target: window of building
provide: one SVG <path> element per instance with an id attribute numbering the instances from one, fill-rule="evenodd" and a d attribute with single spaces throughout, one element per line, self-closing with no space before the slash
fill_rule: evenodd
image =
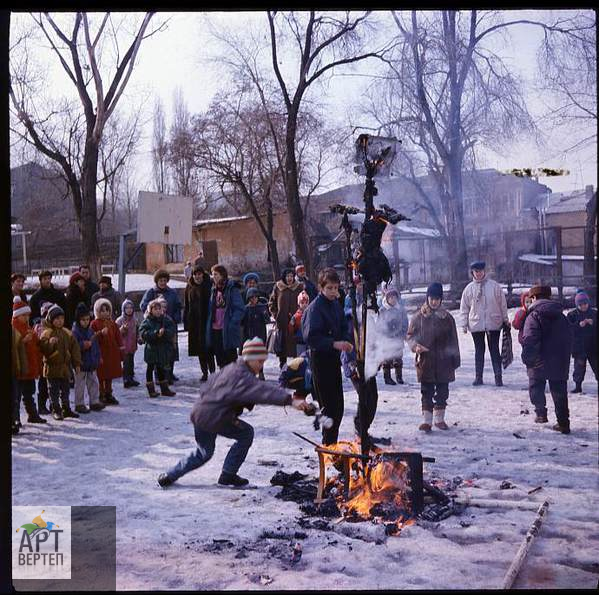
<path id="1" fill-rule="evenodd" d="M 165 245 L 165 264 L 174 263 L 180 263 L 184 262 L 184 245 Z"/>

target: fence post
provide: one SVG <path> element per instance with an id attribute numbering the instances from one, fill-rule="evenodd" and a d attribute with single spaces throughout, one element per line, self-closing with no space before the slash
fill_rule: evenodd
<path id="1" fill-rule="evenodd" d="M 556 239 L 556 266 L 557 282 L 558 296 L 560 300 L 563 300 L 563 274 L 562 251 L 562 227 L 555 227 Z"/>

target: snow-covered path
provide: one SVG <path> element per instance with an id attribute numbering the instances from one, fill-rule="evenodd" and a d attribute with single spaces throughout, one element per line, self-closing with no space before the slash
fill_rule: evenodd
<path id="1" fill-rule="evenodd" d="M 255 428 L 255 442 L 240 473 L 251 480 L 254 490 L 228 490 L 215 484 L 229 440 L 218 438 L 214 459 L 167 490 L 158 488 L 155 477 L 194 446 L 192 427 L 187 419 L 199 385 L 197 361 L 186 357 L 186 333 L 179 334 L 182 361 L 177 364 L 177 397 L 148 400 L 143 386 L 125 391 L 119 382 L 114 387 L 122 405 L 63 422 L 50 421 L 45 427 L 26 424 L 13 442 L 13 499 L 21 505 L 115 505 L 117 509 L 117 588 L 142 590 L 167 589 L 404 589 L 497 588 L 534 517 L 535 511 L 468 509 L 459 517 L 453 516 L 439 523 L 424 523 L 405 528 L 399 537 L 381 538 L 378 525 L 338 523 L 332 532 L 301 528 L 297 521 L 301 514 L 296 504 L 273 497 L 281 489 L 268 483 L 276 469 L 316 474 L 317 462 L 312 448 L 292 435 L 292 429 L 318 440 L 310 419 L 293 410 L 260 406 L 244 416 Z M 389 387 L 379 382 L 379 410 L 371 433 L 393 438 L 393 446 L 413 448 L 436 458 L 436 464 L 425 464 L 425 473 L 447 478 L 474 479 L 473 495 L 538 502 L 550 499 L 549 513 L 515 586 L 522 588 L 595 588 L 599 577 L 599 505 L 597 384 L 586 376 L 585 393 L 570 396 L 572 434 L 563 436 L 549 429 L 555 420 L 549 394 L 549 425 L 533 424 L 534 412 L 528 400 L 525 372 L 519 358 L 519 345 L 514 341 L 514 362 L 504 374 L 505 387 L 472 387 L 474 356 L 471 336 L 459 335 L 463 362 L 451 387 L 447 417 L 451 431 L 425 435 L 416 429 L 420 421 L 420 397 L 411 355 L 406 352 L 405 376 L 409 386 Z M 351 439 L 357 394 L 346 384 L 346 411 L 340 437 Z M 304 554 L 298 564 L 291 567 L 289 543 L 301 542 Z M 290 533 L 290 540 L 259 538 L 264 530 Z M 266 366 L 267 379 L 275 381 L 279 370 L 273 357 Z M 138 350 L 135 367 L 140 381 L 144 378 L 143 352 Z M 517 486 L 509 491 L 498 489 L 504 479 Z M 529 496 L 527 491 L 539 485 L 544 488 Z M 492 380 L 488 361 L 485 380 Z"/>

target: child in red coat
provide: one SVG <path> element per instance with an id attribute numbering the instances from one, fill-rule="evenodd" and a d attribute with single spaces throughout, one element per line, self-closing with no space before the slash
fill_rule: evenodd
<path id="1" fill-rule="evenodd" d="M 107 405 L 118 405 L 119 401 L 112 395 L 112 380 L 122 377 L 122 362 L 125 348 L 119 328 L 112 319 L 112 305 L 108 299 L 100 298 L 94 304 L 94 311 L 95 319 L 91 324 L 91 328 L 97 333 L 101 354 L 100 364 L 97 371 L 100 388 L 100 401 Z"/>
<path id="2" fill-rule="evenodd" d="M 310 302 L 309 294 L 303 289 L 299 294 L 297 300 L 298 308 L 292 317 L 289 324 L 289 333 L 293 335 L 296 339 L 296 355 L 300 356 L 306 349 L 301 329 L 301 320 L 303 314 Z"/>

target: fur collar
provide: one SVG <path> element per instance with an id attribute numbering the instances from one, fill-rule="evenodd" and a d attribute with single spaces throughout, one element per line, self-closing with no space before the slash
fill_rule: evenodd
<path id="1" fill-rule="evenodd" d="M 434 310 L 426 303 L 420 308 L 420 312 L 424 318 L 428 318 L 434 315 L 441 319 L 445 319 L 449 313 L 445 310 L 441 304 L 438 309 Z"/>
<path id="2" fill-rule="evenodd" d="M 282 291 L 286 289 L 295 290 L 302 285 L 301 283 L 296 280 L 290 285 L 288 285 L 281 280 L 278 280 L 276 286 L 279 291 Z"/>

